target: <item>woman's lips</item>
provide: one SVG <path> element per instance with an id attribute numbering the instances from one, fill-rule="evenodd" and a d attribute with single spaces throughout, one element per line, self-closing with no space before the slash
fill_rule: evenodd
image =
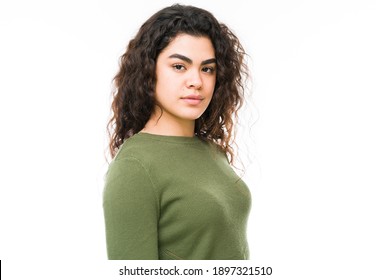
<path id="1" fill-rule="evenodd" d="M 197 105 L 201 103 L 204 98 L 202 96 L 198 95 L 188 95 L 186 96 L 181 98 L 183 101 L 191 105 Z"/>

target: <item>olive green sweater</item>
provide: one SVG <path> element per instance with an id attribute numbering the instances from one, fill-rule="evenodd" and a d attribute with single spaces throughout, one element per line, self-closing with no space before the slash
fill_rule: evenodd
<path id="1" fill-rule="evenodd" d="M 229 164 L 225 155 L 209 144 L 196 137 L 165 136 L 140 133 L 126 140 L 111 163 L 107 171 L 103 199 L 108 259 L 142 260 L 155 259 L 211 260 L 248 259 L 249 253 L 246 235 L 246 227 L 251 201 L 250 193 L 244 182 L 238 177 Z"/>

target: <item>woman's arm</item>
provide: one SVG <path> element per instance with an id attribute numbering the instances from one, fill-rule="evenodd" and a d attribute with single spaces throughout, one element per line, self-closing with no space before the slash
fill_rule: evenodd
<path id="1" fill-rule="evenodd" d="M 112 162 L 107 173 L 103 198 L 103 203 L 105 222 L 108 259 L 139 260 L 158 259 L 158 217 L 159 213 L 157 199 L 153 186 L 148 173 L 138 160 L 134 158 L 117 159 Z"/>

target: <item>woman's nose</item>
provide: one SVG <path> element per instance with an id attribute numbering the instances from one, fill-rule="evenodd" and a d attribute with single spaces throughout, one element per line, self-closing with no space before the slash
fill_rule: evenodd
<path id="1" fill-rule="evenodd" d="M 202 87 L 202 80 L 199 72 L 197 71 L 191 71 L 187 79 L 187 87 L 199 89 Z"/>

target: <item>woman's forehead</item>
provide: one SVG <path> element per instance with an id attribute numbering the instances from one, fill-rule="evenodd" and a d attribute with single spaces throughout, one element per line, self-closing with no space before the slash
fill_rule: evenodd
<path id="1" fill-rule="evenodd" d="M 173 39 L 161 53 L 163 56 L 168 58 L 174 54 L 179 54 L 183 56 L 187 57 L 193 60 L 196 59 L 204 60 L 213 58 L 215 57 L 215 53 L 213 45 L 211 41 L 208 37 L 204 36 L 196 36 L 185 34 L 180 34 Z"/>

